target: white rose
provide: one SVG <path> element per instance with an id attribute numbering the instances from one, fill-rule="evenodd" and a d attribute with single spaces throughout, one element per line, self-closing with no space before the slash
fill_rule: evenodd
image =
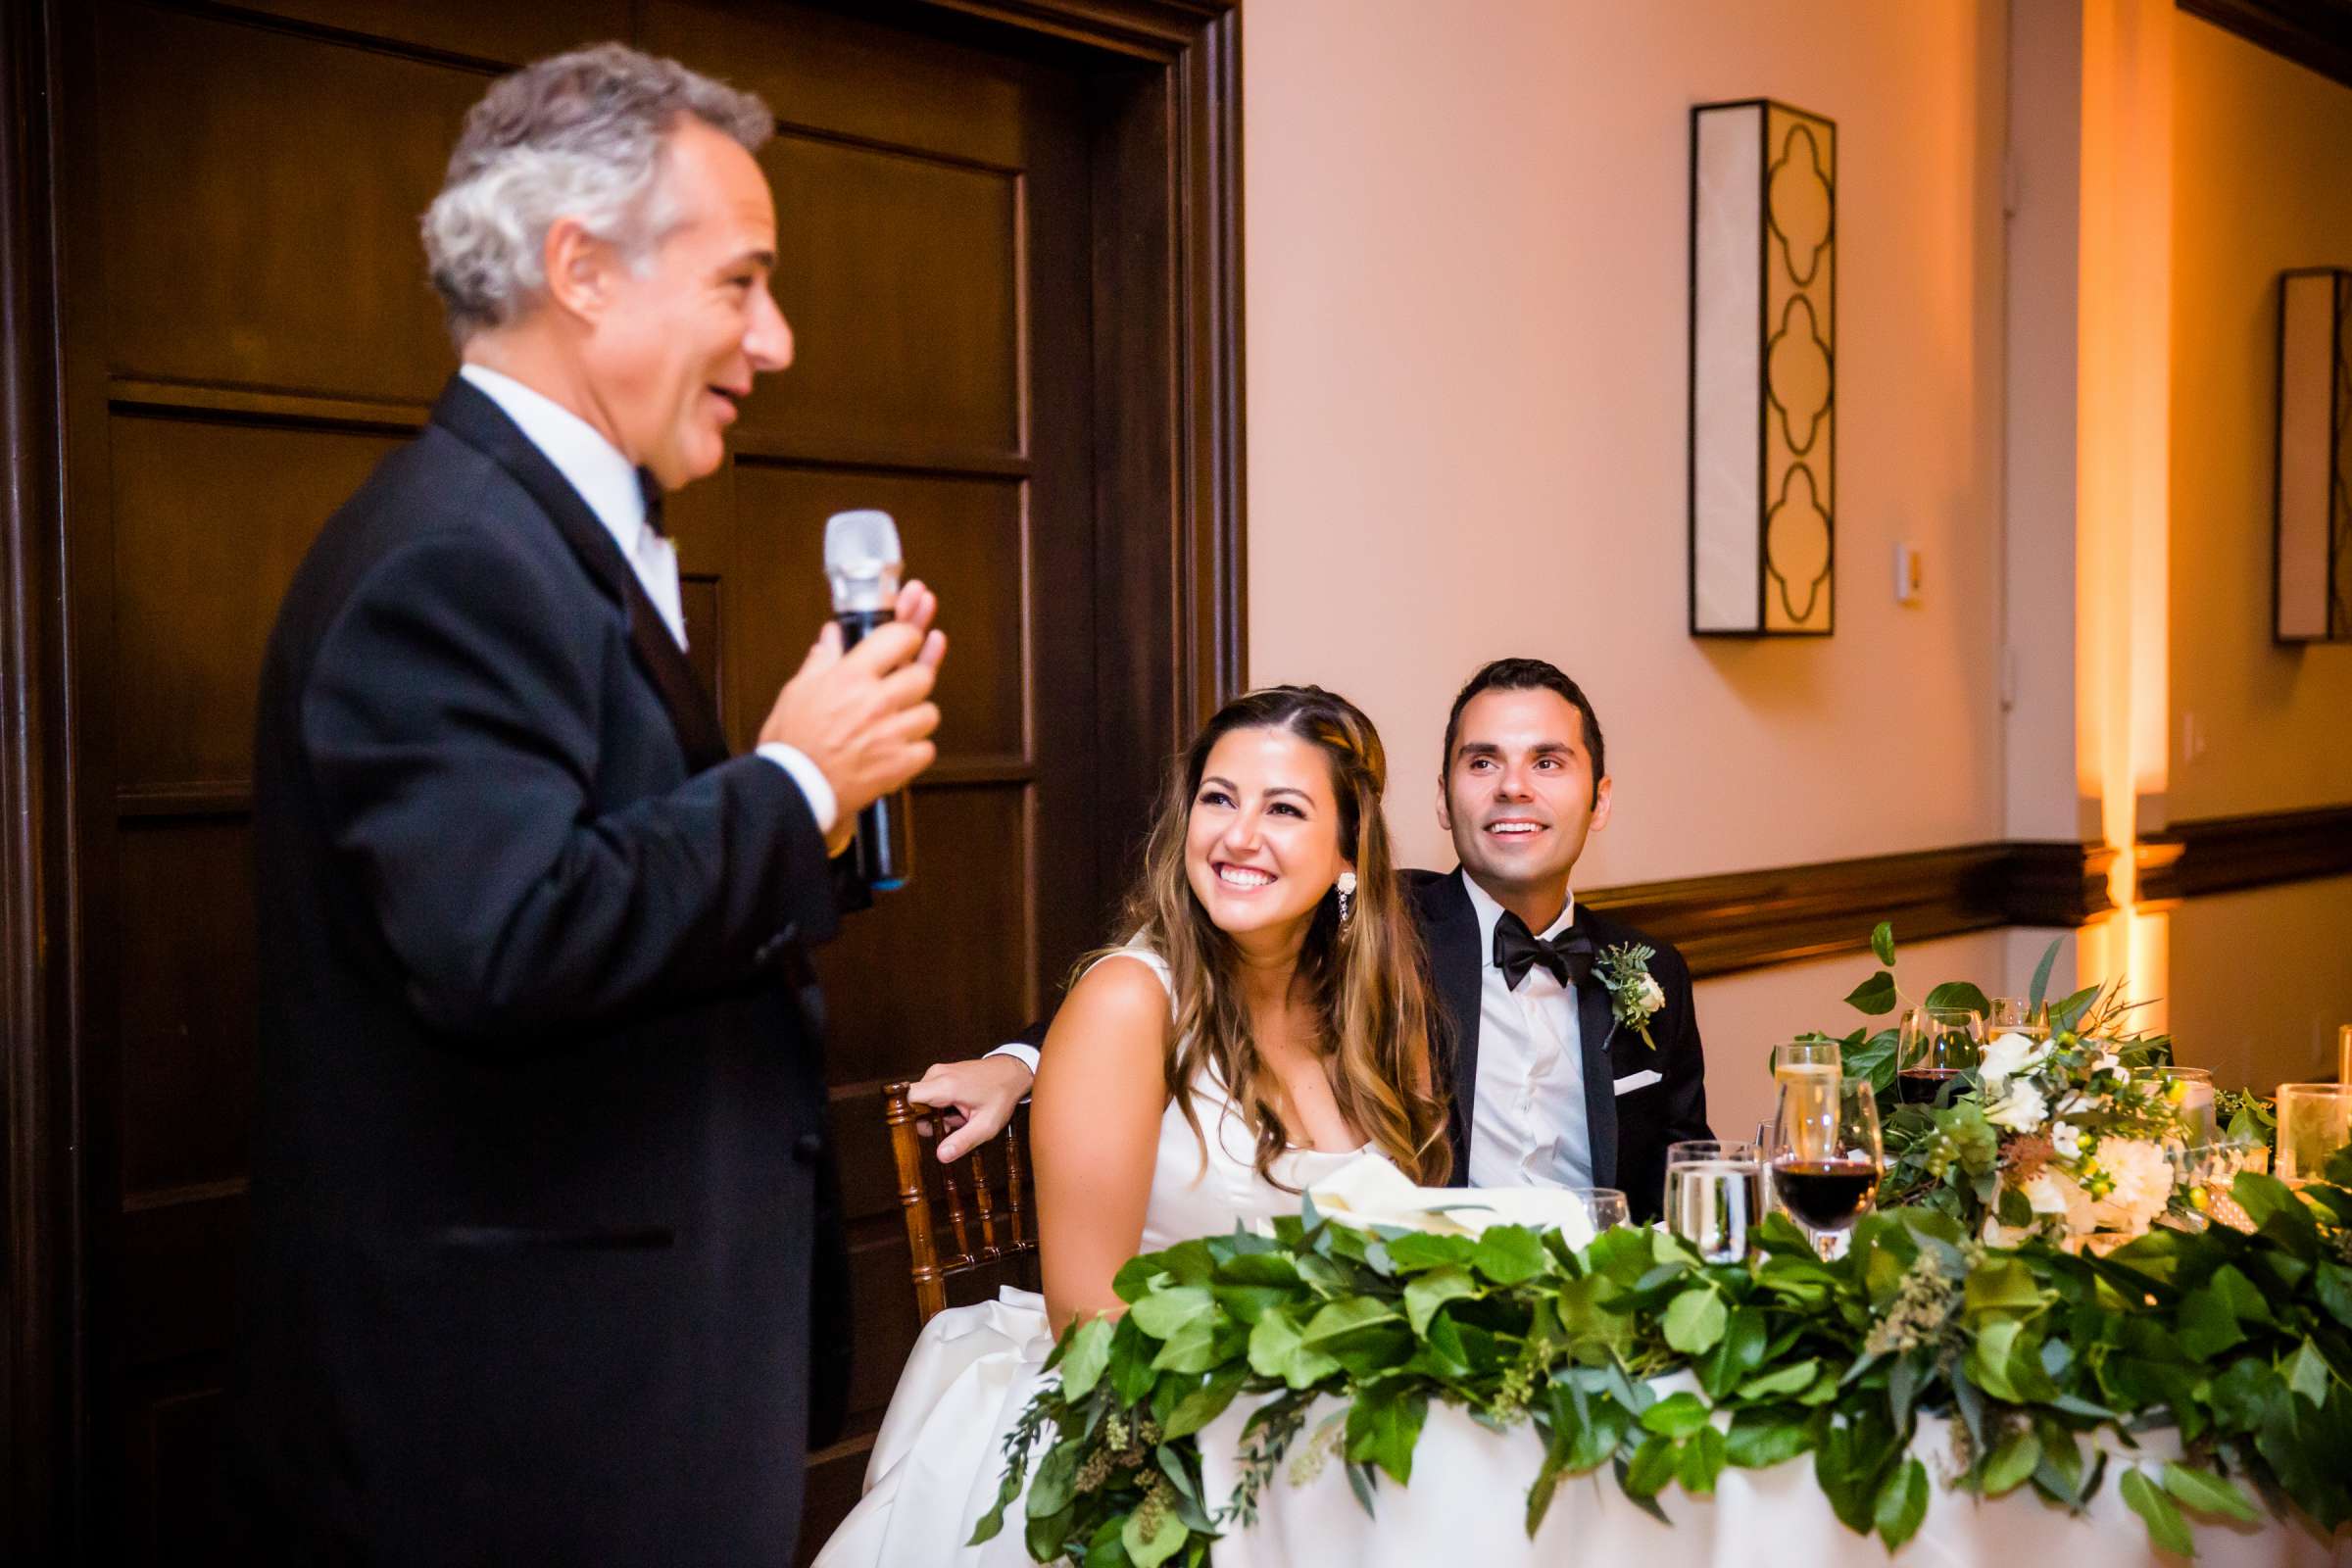
<path id="1" fill-rule="evenodd" d="M 1988 1087 L 2030 1069 L 2049 1056 L 2051 1048 L 2046 1040 L 2037 1042 L 2021 1033 L 2011 1032 L 1999 1036 L 1985 1046 L 1982 1054 L 1981 1072 Z"/>
<path id="2" fill-rule="evenodd" d="M 2020 1133 L 2030 1133 L 2038 1129 L 2048 1117 L 2047 1104 L 2040 1091 L 2028 1081 L 2011 1085 L 1998 1102 L 1984 1110 L 1987 1121 Z"/>
<path id="3" fill-rule="evenodd" d="M 2162 1148 L 2151 1141 L 2112 1139 L 2100 1140 L 2095 1152 L 2101 1169 L 2114 1182 L 2111 1192 L 2096 1203 L 2096 1219 L 2102 1228 L 2135 1234 L 2145 1231 L 2164 1211 L 2174 1185 L 2174 1170 Z"/>
<path id="4" fill-rule="evenodd" d="M 1642 977 L 1639 992 L 1639 1001 L 1645 1013 L 1654 1014 L 1663 1008 L 1666 1000 L 1661 986 L 1653 977 L 1645 973 Z"/>
<path id="5" fill-rule="evenodd" d="M 2060 1158 L 2070 1161 L 2079 1160 L 2082 1148 L 2081 1128 L 2072 1122 L 2055 1121 L 2050 1124 L 2049 1133 L 2054 1151 Z"/>
<path id="6" fill-rule="evenodd" d="M 2096 1222 L 2093 1202 L 2077 1183 L 2063 1172 L 2046 1167 L 2021 1189 L 2035 1214 L 2063 1215 L 2069 1234 L 2086 1234 L 2094 1228 Z"/>

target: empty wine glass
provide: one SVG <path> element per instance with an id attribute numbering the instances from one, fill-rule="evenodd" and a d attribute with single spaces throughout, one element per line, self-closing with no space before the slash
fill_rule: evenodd
<path id="1" fill-rule="evenodd" d="M 1999 997 L 1989 999 L 1990 1010 L 1985 1019 L 1989 1034 L 2023 1030 L 2033 1022 L 2034 1005 L 2028 999 L 2020 997 Z"/>
<path id="2" fill-rule="evenodd" d="M 1708 1263 L 1741 1262 L 1747 1251 L 1747 1230 L 1761 1215 L 1759 1150 L 1755 1144 L 1687 1140 L 1670 1145 L 1666 1152 L 1665 1222 L 1671 1233 L 1690 1243 Z"/>
<path id="3" fill-rule="evenodd" d="M 1582 1200 L 1591 1219 L 1594 1236 L 1630 1222 L 1630 1211 L 1626 1195 L 1619 1189 L 1595 1187 L 1567 1187 L 1562 1190 Z"/>
<path id="4" fill-rule="evenodd" d="M 1775 1073 L 1779 1086 L 1778 1113 L 1770 1146 L 1770 1170 L 1775 1201 L 1810 1233 L 1823 1258 L 1837 1256 L 1853 1222 L 1872 1207 L 1884 1161 L 1875 1092 L 1868 1078 L 1845 1076 L 1837 1043 L 1801 1042 L 1776 1049 Z"/>
<path id="5" fill-rule="evenodd" d="M 1896 1090 L 1900 1102 L 1907 1104 L 1932 1104 L 1944 1086 L 1978 1064 L 1985 1033 L 1984 1017 L 1973 1008 L 1921 1006 L 1910 1009 L 1904 1016 L 1898 1039 Z"/>

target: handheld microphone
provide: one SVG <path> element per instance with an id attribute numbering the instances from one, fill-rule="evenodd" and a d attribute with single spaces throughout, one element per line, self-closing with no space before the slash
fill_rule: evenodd
<path id="1" fill-rule="evenodd" d="M 893 620 L 903 574 L 903 553 L 893 517 L 878 510 L 840 512 L 827 519 L 823 559 L 845 654 L 874 628 Z M 908 794 L 904 789 L 877 800 L 859 811 L 856 838 L 858 874 L 874 890 L 887 891 L 903 887 L 911 875 L 912 843 Z"/>

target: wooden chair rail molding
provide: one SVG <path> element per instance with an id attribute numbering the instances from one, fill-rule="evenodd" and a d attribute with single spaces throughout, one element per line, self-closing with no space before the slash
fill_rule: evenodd
<path id="1" fill-rule="evenodd" d="M 2166 906 L 2190 897 L 2252 889 L 2283 883 L 2352 874 L 2352 804 L 2308 809 L 2184 820 L 2141 840 L 2134 848 L 2142 906 Z"/>
<path id="2" fill-rule="evenodd" d="M 2006 841 L 1594 890 L 1579 897 L 1681 950 L 1696 978 L 1866 950 L 1871 929 L 1880 920 L 1891 920 L 1903 941 L 1913 942 L 2006 926 L 2081 926 L 2111 908 L 2105 882 L 2115 852 L 2102 844 Z"/>
<path id="3" fill-rule="evenodd" d="M 2107 875 L 2117 851 L 2105 845 L 2057 841 L 2005 841 L 1594 890 L 1580 897 L 1681 950 L 1697 978 L 1865 950 L 1874 923 L 1891 919 L 1903 941 L 1913 942 L 2006 926 L 2079 927 L 2111 910 Z M 2174 906 L 2186 898 L 2352 874 L 2352 804 L 2319 808 L 2180 821 L 2134 844 L 2142 908 Z"/>

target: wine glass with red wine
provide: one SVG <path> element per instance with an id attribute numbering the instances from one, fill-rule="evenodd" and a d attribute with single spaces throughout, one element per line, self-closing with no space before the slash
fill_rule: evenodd
<path id="1" fill-rule="evenodd" d="M 1769 1147 L 1773 1200 L 1805 1228 L 1824 1258 L 1837 1255 L 1851 1225 L 1873 1206 L 1884 1160 L 1875 1090 L 1868 1076 L 1846 1077 L 1836 1042 L 1800 1042 L 1776 1049 L 1775 1073 L 1779 1088 L 1778 1111 Z"/>
<path id="2" fill-rule="evenodd" d="M 1896 1088 L 1898 1100 L 1904 1104 L 1932 1104 L 1945 1086 L 1978 1065 L 1985 1031 L 1982 1014 L 1971 1008 L 1922 1006 L 1911 1009 L 1903 1019 L 1898 1040 Z"/>

